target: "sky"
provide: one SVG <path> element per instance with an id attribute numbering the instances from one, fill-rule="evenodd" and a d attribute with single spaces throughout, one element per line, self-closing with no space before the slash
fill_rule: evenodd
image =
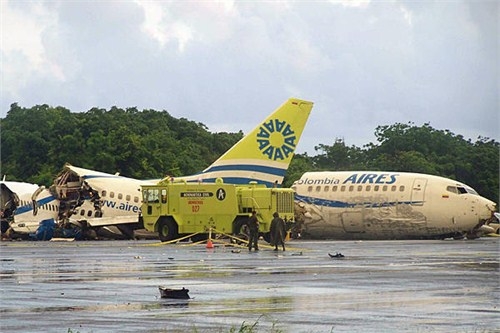
<path id="1" fill-rule="evenodd" d="M 298 153 L 318 154 L 315 147 L 321 144 L 331 145 L 338 139 L 358 147 L 377 142 L 374 133 L 377 126 L 411 122 L 418 127 L 428 123 L 437 130 L 446 130 L 474 141 L 480 136 L 500 141 L 499 126 L 499 1 L 374 1 L 364 0 L 342 1 L 85 1 L 46 1 L 0 0 L 1 76 L 0 118 L 5 118 L 12 102 L 27 108 L 41 104 L 64 107 L 74 112 L 84 112 L 94 107 L 108 109 L 112 107 L 165 110 L 177 118 L 184 118 L 205 124 L 210 132 L 248 132 L 291 96 L 314 102 L 314 106 L 297 149 Z"/>

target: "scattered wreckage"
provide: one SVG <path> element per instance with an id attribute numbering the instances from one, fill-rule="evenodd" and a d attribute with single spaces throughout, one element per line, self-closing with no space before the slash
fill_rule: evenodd
<path id="1" fill-rule="evenodd" d="M 182 289 L 178 288 L 177 289 L 173 288 L 168 288 L 164 286 L 159 286 L 159 290 L 160 292 L 161 298 L 178 299 L 190 299 L 189 293 L 189 289 L 187 289 L 183 287 Z"/>
<path id="2" fill-rule="evenodd" d="M 103 206 L 103 201 L 98 192 L 91 188 L 85 180 L 66 166 L 63 170 L 55 179 L 52 185 L 48 188 L 26 183 L 17 183 L 31 186 L 28 191 L 16 184 L 16 188 L 10 188 L 2 181 L 0 204 L 2 209 L 1 214 L 2 239 L 19 239 L 48 240 L 54 238 L 94 239 L 119 239 L 158 238 L 148 233 L 136 231 L 139 227 L 139 214 L 126 219 L 114 216 L 107 216 Z"/>

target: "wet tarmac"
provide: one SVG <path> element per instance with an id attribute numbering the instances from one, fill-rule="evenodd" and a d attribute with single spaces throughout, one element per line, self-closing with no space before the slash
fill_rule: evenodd
<path id="1" fill-rule="evenodd" d="M 262 246 L 259 252 L 217 245 L 213 250 L 201 245 L 159 245 L 154 241 L 24 242 L 0 242 L 1 278 L 0 332 L 11 332 L 276 332 L 500 332 L 499 238 L 482 238 L 468 241 L 291 241 L 286 252 L 276 252 Z M 159 285 L 175 288 L 188 288 L 190 300 L 161 299 Z M 342 253 L 345 258 L 331 258 L 328 254 Z"/>

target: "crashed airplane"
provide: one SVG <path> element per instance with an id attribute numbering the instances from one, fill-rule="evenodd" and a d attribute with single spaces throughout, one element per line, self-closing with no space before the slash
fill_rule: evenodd
<path id="1" fill-rule="evenodd" d="M 430 238 L 476 238 L 486 234 L 499 232 L 494 223 L 498 223 L 495 203 L 481 196 L 469 186 L 454 180 L 436 176 L 416 173 L 368 171 L 306 172 L 292 187 L 296 193 L 296 218 L 299 222 L 302 235 L 307 237 L 353 240 L 423 239 Z"/>

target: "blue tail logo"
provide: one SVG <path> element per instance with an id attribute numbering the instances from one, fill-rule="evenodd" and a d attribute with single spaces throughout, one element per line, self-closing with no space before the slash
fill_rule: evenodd
<path id="1" fill-rule="evenodd" d="M 283 160 L 289 157 L 294 152 L 296 145 L 296 135 L 291 126 L 284 121 L 281 121 L 277 119 L 272 119 L 260 125 L 260 130 L 257 136 L 257 142 L 259 145 L 259 149 L 267 158 L 275 161 L 278 160 Z"/>

